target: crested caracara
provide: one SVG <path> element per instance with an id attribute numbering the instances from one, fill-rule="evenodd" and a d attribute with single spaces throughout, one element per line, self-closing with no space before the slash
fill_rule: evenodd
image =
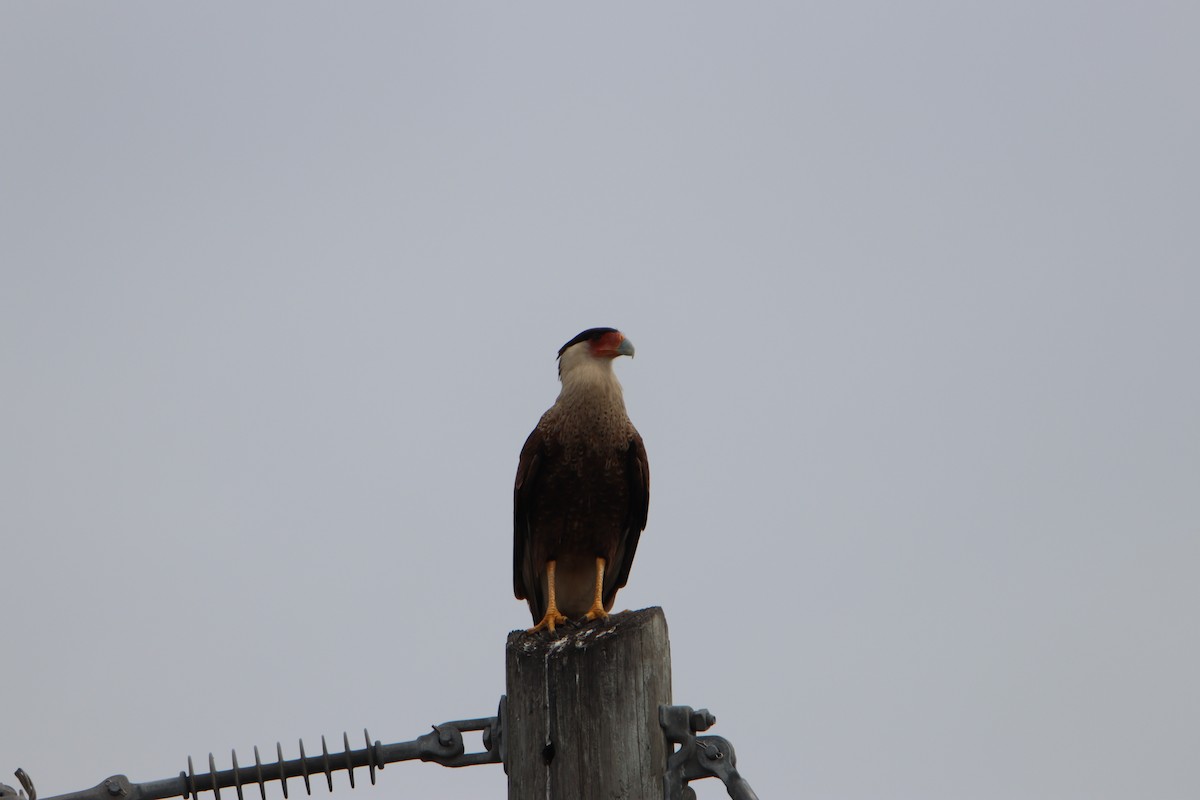
<path id="1" fill-rule="evenodd" d="M 521 449 L 514 491 L 514 592 L 517 599 L 526 599 L 537 631 L 579 616 L 591 620 L 608 616 L 618 590 L 626 584 L 638 541 L 647 519 L 650 474 L 643 440 L 627 416 L 621 387 L 612 368 L 617 356 L 634 354 L 633 344 L 614 328 L 594 328 L 581 332 L 558 350 L 561 389 L 555 404 L 545 412 Z"/>

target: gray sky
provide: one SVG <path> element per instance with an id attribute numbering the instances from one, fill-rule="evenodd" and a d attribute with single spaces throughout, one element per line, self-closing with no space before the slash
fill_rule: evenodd
<path id="1" fill-rule="evenodd" d="M 650 520 L 619 608 L 663 605 L 672 631 L 675 702 L 711 708 L 760 797 L 1079 800 L 1196 798 L 1200 789 L 1200 372 L 1200 149 L 1200 7 L 1193 3 L 864 4 L 5 4 L 0 10 L 0 534 L 3 542 L 0 782 L 24 766 L 46 796 L 88 787 L 118 771 L 137 781 L 173 776 L 193 757 L 264 748 L 369 731 L 386 742 L 415 738 L 432 722 L 493 714 L 503 687 L 503 640 L 530 619 L 511 593 L 511 487 L 521 442 L 556 393 L 555 350 L 583 327 L 618 325 L 639 348 L 617 368 L 653 466 Z M 335 782 L 339 798 L 503 797 L 500 767 L 389 766 L 375 791 Z"/>

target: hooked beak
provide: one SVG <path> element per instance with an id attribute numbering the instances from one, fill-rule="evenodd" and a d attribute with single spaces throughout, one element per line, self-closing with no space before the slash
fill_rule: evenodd
<path id="1" fill-rule="evenodd" d="M 630 339 L 624 338 L 621 342 L 616 351 L 617 355 L 625 355 L 632 358 L 635 353 L 635 349 Z"/>

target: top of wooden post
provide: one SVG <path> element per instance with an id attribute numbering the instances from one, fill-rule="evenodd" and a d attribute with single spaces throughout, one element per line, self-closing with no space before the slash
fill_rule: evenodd
<path id="1" fill-rule="evenodd" d="M 666 619 L 661 607 L 650 607 L 643 609 L 610 614 L 605 620 L 586 622 L 571 621 L 557 627 L 553 635 L 545 630 L 533 633 L 522 630 L 513 631 L 508 635 L 507 644 L 508 649 L 515 650 L 524 656 L 559 652 L 568 647 L 578 650 L 585 650 L 604 643 L 611 643 L 614 637 L 618 637 L 642 628 L 658 624 L 662 625 L 664 637 L 666 633 Z"/>

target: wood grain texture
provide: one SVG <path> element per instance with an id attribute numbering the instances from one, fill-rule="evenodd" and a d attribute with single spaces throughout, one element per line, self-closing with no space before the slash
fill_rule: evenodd
<path id="1" fill-rule="evenodd" d="M 514 632 L 509 635 L 506 649 L 507 707 L 505 725 L 506 757 L 510 800 L 660 800 L 667 756 L 665 738 L 659 725 L 658 706 L 671 701 L 670 652 L 666 620 L 660 607 L 612 615 L 605 621 L 560 627 L 559 634 Z"/>

